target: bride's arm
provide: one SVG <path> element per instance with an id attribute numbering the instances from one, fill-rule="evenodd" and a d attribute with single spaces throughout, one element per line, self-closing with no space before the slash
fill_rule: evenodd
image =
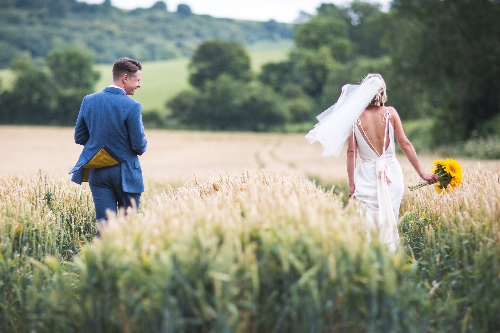
<path id="1" fill-rule="evenodd" d="M 427 173 L 423 170 L 419 162 L 416 151 L 404 132 L 400 118 L 396 110 L 392 107 L 388 107 L 389 111 L 390 109 L 391 116 L 394 122 L 393 125 L 394 125 L 395 137 L 401 149 L 411 164 L 418 174 L 423 180 L 427 181 L 431 184 L 435 183 L 439 180 L 436 175 Z"/>
<path id="2" fill-rule="evenodd" d="M 355 190 L 354 175 L 355 170 L 356 150 L 356 141 L 354 135 L 354 131 L 351 136 L 350 135 L 348 139 L 347 158 L 347 162 L 346 160 L 349 185 L 349 196 L 352 196 Z"/>

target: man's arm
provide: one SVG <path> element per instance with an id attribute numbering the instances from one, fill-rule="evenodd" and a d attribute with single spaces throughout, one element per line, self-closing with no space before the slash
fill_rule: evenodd
<path id="1" fill-rule="evenodd" d="M 147 146 L 147 141 L 145 136 L 140 103 L 131 112 L 126 122 L 129 133 L 129 138 L 132 150 L 139 156 L 143 154 L 146 150 Z"/>
<path id="2" fill-rule="evenodd" d="M 75 127 L 74 137 L 75 143 L 82 145 L 85 145 L 90 137 L 89 131 L 86 123 L 83 116 L 83 113 L 85 98 L 84 98 L 81 105 L 79 113 L 77 119 Z"/>

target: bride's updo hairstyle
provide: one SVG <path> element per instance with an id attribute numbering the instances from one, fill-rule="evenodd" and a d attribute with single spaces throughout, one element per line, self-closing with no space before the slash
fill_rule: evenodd
<path id="1" fill-rule="evenodd" d="M 386 84 L 383 78 L 380 74 L 376 73 L 370 73 L 363 79 L 362 84 L 372 77 L 376 77 L 380 79 L 381 81 L 381 86 L 378 91 L 376 95 L 373 98 L 369 105 L 376 106 L 384 106 L 384 105 L 387 100 Z"/>

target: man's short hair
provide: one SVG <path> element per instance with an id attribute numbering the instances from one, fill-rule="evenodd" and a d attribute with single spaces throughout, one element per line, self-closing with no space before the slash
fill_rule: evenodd
<path id="1" fill-rule="evenodd" d="M 119 59 L 114 63 L 112 71 L 113 75 L 113 80 L 119 79 L 121 77 L 125 74 L 127 74 L 132 77 L 136 74 L 137 71 L 142 70 L 142 66 L 139 61 L 127 57 L 123 57 Z"/>

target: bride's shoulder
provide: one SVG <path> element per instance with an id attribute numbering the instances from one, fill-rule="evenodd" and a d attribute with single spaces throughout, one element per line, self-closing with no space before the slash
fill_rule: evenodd
<path id="1" fill-rule="evenodd" d="M 385 108 L 387 113 L 388 111 L 391 115 L 392 116 L 399 116 L 397 111 L 394 107 L 390 106 L 386 106 Z"/>
<path id="2" fill-rule="evenodd" d="M 397 127 L 398 124 L 401 124 L 401 120 L 397 111 L 394 107 L 388 106 L 387 105 L 385 113 L 386 112 L 389 112 L 391 120 L 392 125 Z"/>

